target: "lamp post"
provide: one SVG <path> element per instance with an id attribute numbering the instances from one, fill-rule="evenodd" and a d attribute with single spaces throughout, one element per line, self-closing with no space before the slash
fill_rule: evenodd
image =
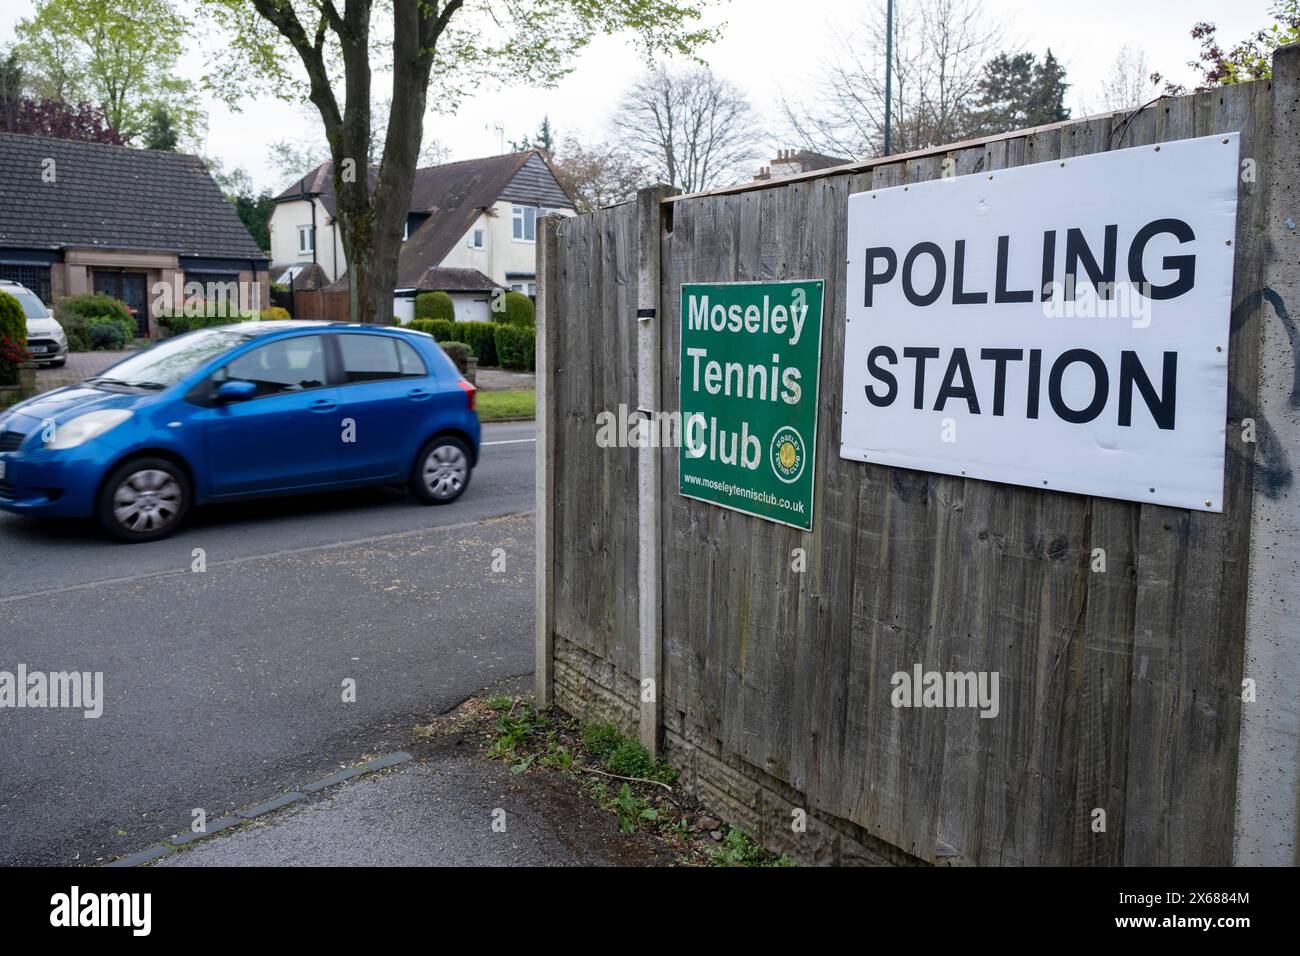
<path id="1" fill-rule="evenodd" d="M 891 133 L 892 87 L 892 56 L 893 34 L 893 0 L 887 0 L 886 45 L 885 111 L 884 116 L 884 155 L 888 156 L 892 152 Z"/>

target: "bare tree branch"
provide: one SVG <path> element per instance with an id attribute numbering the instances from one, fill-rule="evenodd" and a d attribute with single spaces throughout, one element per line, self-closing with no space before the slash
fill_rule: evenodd
<path id="1" fill-rule="evenodd" d="M 755 113 L 741 91 L 703 65 L 676 72 L 660 64 L 632 85 L 610 124 L 624 147 L 637 156 L 641 156 L 661 180 L 689 192 L 712 188 L 744 177 L 743 164 L 756 156 L 755 144 L 762 135 Z"/>

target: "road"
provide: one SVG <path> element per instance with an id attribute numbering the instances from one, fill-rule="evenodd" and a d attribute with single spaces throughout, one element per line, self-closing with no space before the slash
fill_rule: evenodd
<path id="1" fill-rule="evenodd" d="M 485 426 L 483 456 L 464 497 L 449 507 L 425 507 L 390 489 L 229 505 L 198 511 L 178 534 L 161 542 L 131 546 L 110 543 L 87 523 L 47 524 L 0 513 L 0 671 L 102 671 L 104 711 L 96 720 L 69 709 L 0 709 L 0 864 L 91 864 L 131 852 L 188 828 L 195 808 L 214 820 L 225 812 L 315 780 L 344 765 L 397 748 L 417 717 L 444 711 L 488 683 L 532 670 L 534 451 L 530 423 Z M 355 702 L 343 702 L 346 680 L 355 681 Z M 497 548 L 504 549 L 505 571 L 492 571 Z M 206 570 L 193 570 L 199 548 Z"/>

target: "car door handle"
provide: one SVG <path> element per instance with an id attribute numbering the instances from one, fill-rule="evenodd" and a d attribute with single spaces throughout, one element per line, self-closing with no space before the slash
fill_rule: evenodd
<path id="1" fill-rule="evenodd" d="M 413 401 L 422 401 L 431 398 L 433 393 L 427 389 L 421 388 L 413 388 L 406 393 L 406 397 Z"/>
<path id="2" fill-rule="evenodd" d="M 329 412 L 338 409 L 338 402 L 327 399 L 317 399 L 308 406 L 311 411 L 316 412 Z"/>

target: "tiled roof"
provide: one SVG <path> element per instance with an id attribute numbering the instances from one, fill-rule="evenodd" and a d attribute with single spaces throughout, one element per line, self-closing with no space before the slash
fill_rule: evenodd
<path id="1" fill-rule="evenodd" d="M 409 287 L 424 291 L 464 292 L 468 293 L 479 292 L 493 292 L 499 285 L 476 268 L 442 268 L 434 267 L 426 270 L 420 277 L 415 284 Z"/>
<path id="2" fill-rule="evenodd" d="M 264 259 L 264 255 L 199 159 L 191 155 L 0 132 L 0 247 L 48 249 L 87 247 L 174 252 L 181 256 Z"/>

